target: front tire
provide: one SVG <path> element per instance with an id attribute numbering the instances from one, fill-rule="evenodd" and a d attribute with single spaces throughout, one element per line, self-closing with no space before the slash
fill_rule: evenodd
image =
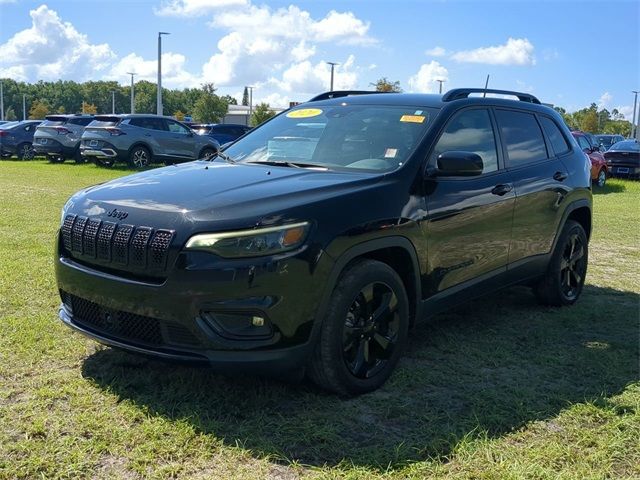
<path id="1" fill-rule="evenodd" d="M 397 273 L 388 265 L 375 260 L 363 260 L 354 264 L 343 273 L 332 294 L 327 311 L 308 371 L 309 377 L 320 387 L 345 396 L 361 394 L 377 389 L 388 379 L 396 365 L 406 344 L 409 321 L 409 303 L 403 283 Z"/>
<path id="2" fill-rule="evenodd" d="M 208 160 L 215 155 L 216 155 L 217 151 L 215 149 L 211 148 L 204 148 L 200 153 L 199 158 L 202 159 Z"/>
<path id="3" fill-rule="evenodd" d="M 588 258 L 588 242 L 586 234 L 581 224 L 572 220 L 568 220 L 561 233 L 544 277 L 534 288 L 535 293 L 539 303 L 546 305 L 557 306 L 573 305 L 582 293 L 587 270 Z"/>
<path id="4" fill-rule="evenodd" d="M 31 160 L 35 157 L 35 152 L 31 143 L 26 142 L 19 145 L 17 151 L 17 155 L 18 159 L 23 160 Z"/>
<path id="5" fill-rule="evenodd" d="M 137 169 L 141 169 L 147 167 L 151 162 L 151 155 L 148 149 L 142 146 L 136 146 L 130 151 L 129 158 L 129 165 Z"/>
<path id="6" fill-rule="evenodd" d="M 602 188 L 605 186 L 607 178 L 607 174 L 604 168 L 603 168 L 599 171 L 597 179 L 595 181 L 596 186 L 600 188 Z"/>

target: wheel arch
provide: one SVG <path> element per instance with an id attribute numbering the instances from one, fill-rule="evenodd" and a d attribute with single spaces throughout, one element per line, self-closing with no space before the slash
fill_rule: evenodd
<path id="1" fill-rule="evenodd" d="M 317 339 L 331 296 L 343 272 L 356 262 L 364 259 L 377 260 L 390 266 L 401 278 L 409 301 L 410 315 L 410 325 L 414 324 L 416 320 L 420 318 L 422 312 L 420 272 L 418 257 L 414 247 L 410 240 L 405 237 L 397 236 L 392 236 L 368 241 L 353 246 L 342 253 L 335 263 L 330 274 L 323 293 L 314 324 L 314 339 Z"/>
<path id="2" fill-rule="evenodd" d="M 553 250 L 555 248 L 559 235 L 568 220 L 572 220 L 577 222 L 584 228 L 588 240 L 590 239 L 592 227 L 592 211 L 590 202 L 586 199 L 582 199 L 572 202 L 566 209 L 561 223 L 554 241 Z"/>
<path id="3" fill-rule="evenodd" d="M 137 147 L 141 146 L 147 149 L 153 158 L 155 154 L 153 150 L 149 144 L 143 141 L 136 141 L 131 145 L 127 151 L 128 155 L 130 155 L 133 149 Z"/>

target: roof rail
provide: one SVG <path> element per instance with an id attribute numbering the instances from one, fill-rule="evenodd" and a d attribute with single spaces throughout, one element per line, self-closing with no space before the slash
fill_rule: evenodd
<path id="1" fill-rule="evenodd" d="M 307 101 L 311 102 L 336 98 L 346 97 L 348 96 L 369 94 L 386 93 L 392 93 L 390 92 L 369 91 L 355 90 L 345 90 L 341 91 L 330 91 L 319 94 Z"/>
<path id="2" fill-rule="evenodd" d="M 484 93 L 508 95 L 516 96 L 520 101 L 537 104 L 541 104 L 541 102 L 534 96 L 530 94 L 512 91 L 478 88 L 459 88 L 450 90 L 443 95 L 442 101 L 446 102 L 466 98 L 468 98 L 471 93 Z"/>

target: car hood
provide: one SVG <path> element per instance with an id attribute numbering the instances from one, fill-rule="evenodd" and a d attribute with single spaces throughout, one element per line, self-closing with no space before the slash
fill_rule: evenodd
<path id="1" fill-rule="evenodd" d="M 134 225 L 143 225 L 159 228 L 178 229 L 186 224 L 190 224 L 189 231 L 214 228 L 245 228 L 257 225 L 287 221 L 287 214 L 295 208 L 339 195 L 347 190 L 352 193 L 359 189 L 369 188 L 379 182 L 384 175 L 371 173 L 319 171 L 314 169 L 235 164 L 218 162 L 196 161 L 135 174 L 89 188 L 74 195 L 64 208 L 68 213 Z"/>

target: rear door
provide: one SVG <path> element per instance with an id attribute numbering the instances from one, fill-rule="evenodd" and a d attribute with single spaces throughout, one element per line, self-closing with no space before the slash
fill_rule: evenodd
<path id="1" fill-rule="evenodd" d="M 482 175 L 472 177 L 438 177 L 427 185 L 425 196 L 429 219 L 421 224 L 427 240 L 428 263 L 427 276 L 423 280 L 423 286 L 431 296 L 452 288 L 472 285 L 479 281 L 499 277 L 500 273 L 506 272 L 511 234 L 513 212 L 515 198 L 511 176 L 505 169 L 492 115 L 490 109 L 473 107 L 455 113 L 446 125 L 429 157 L 429 166 L 435 167 L 437 156 L 446 151 L 461 151 L 474 152 L 482 158 L 484 166 Z"/>
<path id="2" fill-rule="evenodd" d="M 176 121 L 168 119 L 164 119 L 168 129 L 167 139 L 168 151 L 171 152 L 171 156 L 182 159 L 195 159 L 199 152 L 196 152 L 196 143 L 194 140 L 192 131 L 185 126 Z"/>
<path id="3" fill-rule="evenodd" d="M 554 121 L 541 120 L 553 134 L 557 145 L 558 153 L 547 143 L 537 116 L 530 111 L 510 110 L 496 108 L 495 113 L 507 167 L 512 176 L 516 195 L 512 239 L 509 255 L 509 265 L 514 268 L 538 255 L 542 255 L 550 252 L 563 211 L 560 206 L 570 189 L 564 183 L 568 177 L 568 172 L 561 160 L 563 156 L 570 154 L 570 144 Z"/>

